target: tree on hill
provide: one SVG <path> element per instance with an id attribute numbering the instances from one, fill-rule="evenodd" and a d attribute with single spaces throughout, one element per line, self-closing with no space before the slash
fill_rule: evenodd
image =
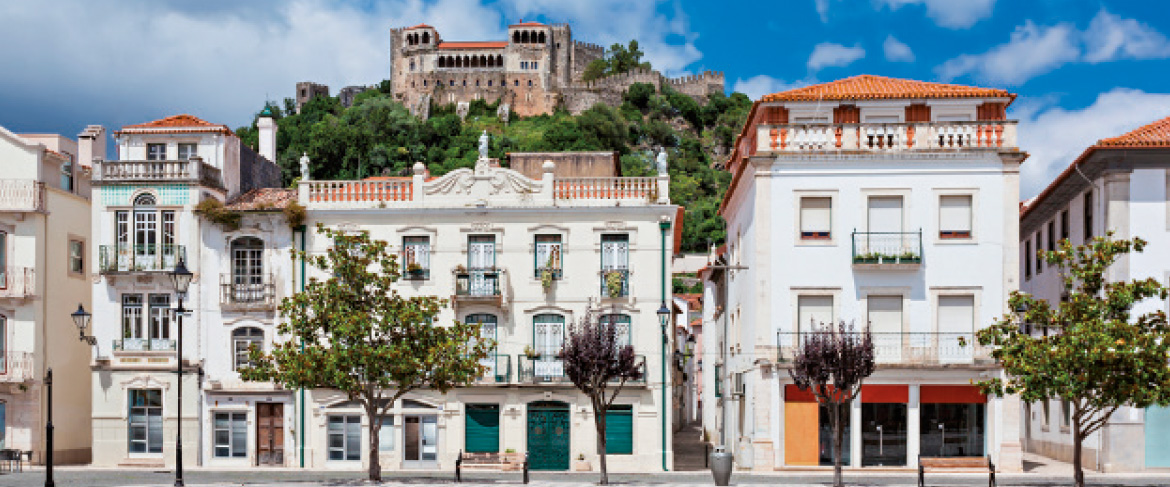
<path id="1" fill-rule="evenodd" d="M 640 48 L 637 40 L 630 40 L 627 46 L 616 42 L 605 52 L 602 58 L 595 59 L 588 64 L 582 75 L 583 81 L 589 81 L 616 74 L 626 73 L 636 68 L 651 70 L 651 63 L 642 60 L 644 53 Z"/>
<path id="2" fill-rule="evenodd" d="M 1055 304 L 1015 290 L 1009 299 L 1009 308 L 1023 311 L 1022 322 L 1034 329 L 1048 330 L 1042 335 L 1030 333 L 1012 316 L 1006 315 L 995 324 L 976 333 L 980 344 L 995 347 L 991 354 L 1003 367 L 1007 379 L 995 378 L 978 382 L 984 393 L 998 395 L 1017 394 L 1028 403 L 1060 399 L 1071 404 L 1070 424 L 1073 441 L 1074 482 L 1077 487 L 1083 487 L 1082 447 L 1085 439 L 1102 428 L 1117 409 L 1126 406 L 1140 409 L 1155 405 L 1170 406 L 1170 328 L 1165 311 L 1159 310 L 1133 316 L 1132 307 L 1149 298 L 1164 303 L 1170 294 L 1165 286 L 1153 278 L 1113 282 L 1107 281 L 1106 271 L 1120 258 L 1131 252 L 1141 252 L 1147 243 L 1142 239 L 1114 240 L 1112 233 L 1075 247 L 1063 239 L 1057 251 L 1039 253 L 1041 259 L 1060 268 L 1066 298 Z"/>
<path id="3" fill-rule="evenodd" d="M 455 322 L 447 325 L 435 324 L 434 319 L 446 304 L 445 300 L 429 296 L 400 297 L 395 283 L 401 275 L 397 257 L 384 241 L 370 239 L 367 233 L 351 234 L 318 226 L 317 230 L 334 242 L 325 254 L 295 253 L 328 276 L 324 281 L 311 277 L 304 290 L 282 300 L 278 310 L 287 319 L 276 327 L 279 334 L 293 339 L 275 344 L 269 354 L 254 348 L 249 352 L 252 365 L 239 371 L 246 381 L 271 381 L 290 389 L 336 389 L 363 407 L 368 421 L 368 448 L 369 480 L 380 481 L 379 431 L 393 404 L 407 393 L 425 388 L 444 393 L 455 387 L 467 385 L 482 375 L 485 369 L 480 362 L 496 344 L 480 339 L 479 325 Z"/>

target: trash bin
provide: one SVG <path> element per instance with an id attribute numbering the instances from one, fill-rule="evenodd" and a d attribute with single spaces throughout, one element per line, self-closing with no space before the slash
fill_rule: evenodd
<path id="1" fill-rule="evenodd" d="M 714 480 L 716 486 L 728 486 L 731 474 L 733 462 L 733 453 L 727 452 L 725 446 L 716 446 L 713 452 L 709 454 L 709 464 Z"/>

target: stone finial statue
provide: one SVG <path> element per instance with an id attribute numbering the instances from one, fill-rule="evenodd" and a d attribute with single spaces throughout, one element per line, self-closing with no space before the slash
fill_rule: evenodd
<path id="1" fill-rule="evenodd" d="M 488 159 L 489 142 L 490 138 L 486 133 L 485 129 L 479 139 L 479 159 Z"/>
<path id="2" fill-rule="evenodd" d="M 306 181 L 310 179 L 309 170 L 309 165 L 310 159 L 307 155 L 306 151 L 302 156 L 299 161 L 300 162 L 301 180 Z"/>
<path id="3" fill-rule="evenodd" d="M 658 175 L 665 175 L 668 173 L 667 154 L 665 150 L 660 148 L 660 152 L 658 154 L 656 159 L 657 165 Z"/>

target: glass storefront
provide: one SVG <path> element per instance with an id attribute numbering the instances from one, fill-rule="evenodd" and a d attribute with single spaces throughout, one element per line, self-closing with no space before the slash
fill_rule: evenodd
<path id="1" fill-rule="evenodd" d="M 896 403 L 863 403 L 861 408 L 862 418 L 862 466 L 907 466 L 907 405 Z"/>
<path id="2" fill-rule="evenodd" d="M 834 466 L 833 455 L 833 429 L 829 414 L 830 410 L 828 406 L 819 406 L 819 464 L 823 466 Z M 850 413 L 848 405 L 842 405 L 840 409 L 842 422 L 841 427 L 843 433 L 842 444 L 842 464 L 848 466 L 851 461 L 851 436 Z"/>
<path id="3" fill-rule="evenodd" d="M 985 456 L 984 434 L 985 430 L 985 404 L 979 403 L 953 404 L 938 403 L 940 404 L 922 404 L 920 413 L 921 441 L 920 451 L 923 456 L 953 457 L 958 456 Z"/>

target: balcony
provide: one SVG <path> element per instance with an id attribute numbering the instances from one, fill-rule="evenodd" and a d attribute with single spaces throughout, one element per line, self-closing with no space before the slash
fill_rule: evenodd
<path id="1" fill-rule="evenodd" d="M 600 292 L 602 297 L 614 299 L 625 298 L 629 296 L 629 278 L 630 272 L 628 268 L 611 268 L 600 271 L 601 281 L 601 285 Z"/>
<path id="2" fill-rule="evenodd" d="M 33 354 L 26 352 L 7 352 L 0 356 L 0 383 L 21 383 L 30 381 L 34 379 L 33 368 Z"/>
<path id="3" fill-rule="evenodd" d="M 844 151 L 884 152 L 959 150 L 980 149 L 1017 149 L 1016 121 L 997 120 L 992 121 L 956 122 L 862 123 L 760 124 L 756 130 L 754 144 L 756 154 L 776 154 L 806 152 Z"/>
<path id="4" fill-rule="evenodd" d="M 185 246 L 181 245 L 102 245 L 99 249 L 99 269 L 101 273 L 161 272 L 170 272 L 180 259 L 186 260 Z"/>
<path id="5" fill-rule="evenodd" d="M 922 232 L 852 232 L 852 260 L 854 268 L 862 269 L 866 268 L 889 269 L 916 269 L 921 265 L 923 257 Z"/>
<path id="6" fill-rule="evenodd" d="M 992 347 L 980 345 L 973 333 L 901 332 L 893 332 L 889 333 L 875 332 L 873 338 L 875 361 L 878 365 L 898 366 L 951 365 L 992 365 L 994 361 L 991 356 Z M 802 340 L 812 334 L 805 332 L 777 332 L 778 359 L 782 363 L 791 363 Z"/>
<path id="7" fill-rule="evenodd" d="M 22 267 L 9 267 L 7 268 L 0 268 L 0 298 L 27 298 L 35 295 L 35 269 Z"/>
<path id="8" fill-rule="evenodd" d="M 45 212 L 45 184 L 34 180 L 0 179 L 0 212 Z"/>
<path id="9" fill-rule="evenodd" d="M 494 354 L 480 361 L 480 364 L 486 367 L 486 371 L 476 382 L 483 384 L 491 383 L 506 384 L 511 382 L 512 375 L 511 370 L 511 359 L 510 355 Z"/>
<path id="10" fill-rule="evenodd" d="M 133 338 L 123 338 L 114 340 L 112 347 L 115 352 L 172 352 L 176 350 L 176 341 L 171 339 Z"/>
<path id="11" fill-rule="evenodd" d="M 564 372 L 564 362 L 560 359 L 539 357 L 534 359 L 524 355 L 518 355 L 518 383 L 560 383 L 568 384 L 572 381 Z M 627 382 L 627 384 L 646 384 L 646 361 L 644 355 L 637 355 L 635 359 L 643 373 L 642 379 Z M 618 381 L 611 381 L 613 385 Z"/>
<path id="12" fill-rule="evenodd" d="M 93 184 L 98 185 L 116 183 L 167 183 L 180 182 L 197 183 L 207 187 L 223 188 L 221 170 L 196 157 L 189 160 L 164 160 L 144 161 L 140 160 L 98 161 L 93 174 Z"/>
<path id="13" fill-rule="evenodd" d="M 505 271 L 500 269 L 473 269 L 469 270 L 455 270 L 456 287 L 455 300 L 467 300 L 500 301 L 502 297 L 502 288 L 501 284 Z"/>
<path id="14" fill-rule="evenodd" d="M 273 279 L 271 275 L 262 276 L 258 282 L 236 282 L 236 276 L 229 274 L 221 274 L 221 309 L 229 311 L 269 310 L 275 310 L 275 288 Z M 240 280 L 248 280 L 255 281 L 255 277 L 251 276 L 244 277 L 240 276 Z"/>
<path id="15" fill-rule="evenodd" d="M 554 195 L 557 200 L 627 200 L 647 202 L 653 203 L 659 199 L 658 178 L 652 177 L 577 177 L 575 178 L 559 178 L 554 183 Z"/>

